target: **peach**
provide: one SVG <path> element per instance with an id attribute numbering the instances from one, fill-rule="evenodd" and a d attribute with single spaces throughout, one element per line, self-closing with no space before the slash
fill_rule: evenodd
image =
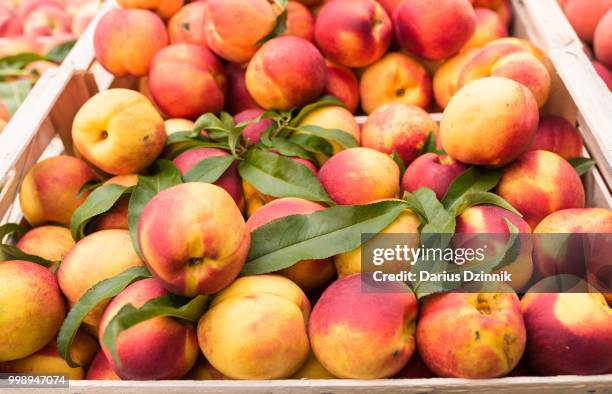
<path id="1" fill-rule="evenodd" d="M 335 379 L 336 377 L 326 370 L 316 358 L 316 357 L 312 351 L 309 354 L 308 358 L 304 364 L 295 374 L 290 377 L 290 379 Z"/>
<path id="2" fill-rule="evenodd" d="M 611 2 L 610 9 L 602 18 L 598 24 L 594 34 L 594 49 L 597 59 L 608 67 L 612 67 L 612 4 Z"/>
<path id="3" fill-rule="evenodd" d="M 72 18 L 62 7 L 55 4 L 47 3 L 42 3 L 23 16 L 22 15 L 23 31 L 24 35 L 29 37 L 50 36 L 60 35 L 70 33 Z"/>
<path id="4" fill-rule="evenodd" d="M 69 350 L 72 361 L 73 360 L 81 366 L 75 367 L 70 367 L 64 359 L 59 354 L 57 350 L 56 339 L 51 340 L 48 344 L 38 351 L 21 359 L 0 363 L 0 371 L 6 373 L 11 373 L 49 375 L 65 375 L 72 380 L 78 380 L 83 379 L 85 375 L 84 368 L 91 363 L 99 347 L 96 341 L 88 335 L 78 330 Z"/>
<path id="5" fill-rule="evenodd" d="M 354 72 L 349 68 L 327 61 L 327 78 L 324 93 L 337 98 L 343 103 L 350 112 L 355 113 L 358 109 L 360 93 L 359 92 L 359 82 Z"/>
<path id="6" fill-rule="evenodd" d="M 177 132 L 186 131 L 191 131 L 195 128 L 195 124 L 192 120 L 181 118 L 173 118 L 169 119 L 165 119 L 164 123 L 167 135 L 170 135 Z"/>
<path id="7" fill-rule="evenodd" d="M 168 19 L 176 13 L 183 6 L 184 0 L 117 0 L 117 2 L 122 8 L 129 9 L 146 9 L 157 13 L 162 19 Z"/>
<path id="8" fill-rule="evenodd" d="M 108 229 L 122 229 L 127 230 L 129 229 L 128 220 L 129 198 L 128 194 L 119 198 L 111 209 L 98 217 L 95 221 L 95 231 L 107 230 Z M 121 175 L 113 177 L 104 182 L 105 185 L 114 184 L 122 186 L 127 188 L 136 185 L 138 181 L 137 175 L 133 174 L 126 175 Z"/>
<path id="9" fill-rule="evenodd" d="M 253 294 L 266 294 L 278 296 L 287 299 L 296 305 L 303 315 L 305 320 L 309 319 L 311 311 L 311 305 L 309 299 L 300 287 L 292 281 L 284 276 L 273 274 L 261 274 L 263 275 L 245 276 L 239 278 L 221 292 L 215 295 L 210 304 L 210 308 L 226 300 L 239 296 L 247 296 Z"/>
<path id="10" fill-rule="evenodd" d="M 361 137 L 360 127 L 352 113 L 344 107 L 338 106 L 324 106 L 309 113 L 302 119 L 299 126 L 317 126 L 326 129 L 333 129 L 343 131 L 348 134 L 350 134 L 359 144 Z M 340 151 L 344 148 L 336 142 L 330 140 L 334 154 Z M 317 155 L 317 160 L 322 163 L 326 159 Z"/>
<path id="11" fill-rule="evenodd" d="M 316 203 L 310 201 L 297 198 L 281 198 L 273 201 L 265 205 L 250 216 L 246 223 L 250 232 L 254 231 L 258 228 L 274 220 L 287 216 L 309 214 L 324 209 L 324 207 Z M 316 289 L 327 283 L 333 277 L 335 270 L 330 258 L 329 259 L 307 260 L 300 261 L 289 267 L 282 270 L 278 271 L 279 274 L 285 276 L 293 281 L 305 291 Z"/>
<path id="12" fill-rule="evenodd" d="M 471 49 L 467 49 L 448 59 L 436 70 L 433 76 L 433 95 L 437 104 L 443 109 L 447 106 L 451 98 L 459 89 L 459 77 L 464 67 L 475 54 L 479 52 L 478 49 L 473 48 Z"/>
<path id="13" fill-rule="evenodd" d="M 225 103 L 226 105 L 226 110 L 233 114 L 236 114 L 249 109 L 259 109 L 260 107 L 251 96 L 247 89 L 245 77 L 246 71 L 245 67 L 236 63 L 230 63 L 225 67 L 225 71 L 227 78 L 227 90 Z"/>
<path id="14" fill-rule="evenodd" d="M 73 212 L 85 201 L 86 195 L 76 198 L 80 190 L 85 183 L 98 179 L 96 175 L 85 162 L 75 157 L 63 156 L 57 156 L 42 161 L 34 165 L 27 173 L 21 185 L 19 198 L 21 210 L 26 219 L 31 225 L 36 226 L 49 222 L 69 226 Z"/>
<path id="15" fill-rule="evenodd" d="M 221 111 L 224 105 L 226 86 L 227 84 L 222 63 L 207 48 L 193 44 L 175 44 L 167 47 L 158 52 L 152 60 L 149 72 L 148 85 L 155 102 L 163 112 L 170 117 L 174 117 L 194 119 L 205 113 Z"/>
<path id="16" fill-rule="evenodd" d="M 118 77 L 130 75 L 137 76 L 143 76 L 147 74 L 150 63 L 156 53 L 168 44 L 168 37 L 164 23 L 159 17 L 150 11 L 137 9 L 121 9 L 108 11 L 97 24 L 94 36 L 94 48 L 96 58 L 106 70 Z"/>
<path id="17" fill-rule="evenodd" d="M 48 225 L 35 228 L 30 230 L 20 238 L 16 245 L 23 252 L 41 257 L 49 261 L 58 262 L 62 260 L 66 254 L 75 244 L 72 238 L 70 230 L 64 227 Z"/>
<path id="18" fill-rule="evenodd" d="M 497 8 L 494 8 L 494 9 L 500 17 L 503 22 L 506 26 L 510 26 L 513 16 L 513 11 L 512 6 L 510 0 L 502 0 L 500 4 Z"/>
<path id="19" fill-rule="evenodd" d="M 0 322 L 0 330 L 3 334 L 0 338 L 0 362 L 20 359 L 34 353 L 46 345 L 57 333 L 63 321 L 65 314 L 65 307 L 63 299 L 55 278 L 52 272 L 46 268 L 37 264 L 25 261 L 14 260 L 10 261 L 0 262 L 0 275 L 3 279 L 0 289 L 0 302 L 3 312 Z"/>
<path id="20" fill-rule="evenodd" d="M 150 165 L 162 151 L 166 141 L 166 135 L 163 119 L 148 99 L 143 95 L 135 91 L 124 89 L 110 89 L 96 94 L 92 97 L 80 108 L 75 117 L 72 127 L 72 135 L 75 148 L 88 161 L 105 172 L 116 175 L 131 174 L 140 172 Z"/>
<path id="21" fill-rule="evenodd" d="M 260 142 L 260 137 L 268 128 L 274 124 L 273 120 L 268 118 L 264 118 L 256 122 L 252 123 L 245 127 L 242 132 L 242 139 L 248 144 L 256 144 Z M 260 109 L 248 109 L 236 114 L 233 118 L 235 123 L 238 124 L 242 122 L 252 121 L 264 113 L 264 111 Z"/>
<path id="22" fill-rule="evenodd" d="M 0 38 L 0 56 L 3 57 L 17 55 L 21 53 L 28 52 L 39 53 L 40 49 L 40 45 L 31 37 L 27 37 L 19 36 L 21 37 Z"/>
<path id="23" fill-rule="evenodd" d="M 361 106 L 366 114 L 370 114 L 379 107 L 388 103 L 397 102 L 415 105 L 425 109 L 429 104 L 431 99 L 431 80 L 425 68 L 415 60 L 405 54 L 397 52 L 390 52 L 377 62 L 367 68 L 364 72 L 360 82 Z"/>
<path id="24" fill-rule="evenodd" d="M 112 229 L 95 232 L 77 242 L 75 246 L 71 249 L 62 261 L 57 272 L 58 284 L 72 307 L 89 289 L 102 280 L 114 277 L 129 268 L 144 265 L 133 248 L 129 232 L 125 230 Z M 106 303 L 101 303 L 86 316 L 84 322 L 95 326 L 98 322 Z"/>
<path id="25" fill-rule="evenodd" d="M 15 12 L 11 8 L 4 4 L 0 5 L 0 37 L 10 37 L 21 36 L 23 27 L 21 21 Z"/>
<path id="26" fill-rule="evenodd" d="M 457 291 L 432 295 L 426 298 L 422 306 L 416 336 L 419 353 L 430 370 L 440 377 L 483 378 L 491 378 L 505 376 L 517 365 L 524 351 L 526 340 L 525 326 L 521 312 L 519 298 L 509 288 L 507 293 L 467 293 Z M 450 343 L 455 346 L 445 346 Z"/>
<path id="27" fill-rule="evenodd" d="M 380 4 L 372 0 L 336 0 L 324 4 L 318 14 L 315 25 L 315 38 L 318 46 L 327 58 L 339 64 L 349 67 L 364 67 L 373 63 L 382 57 L 389 47 L 392 37 L 392 25 L 389 17 Z"/>
<path id="28" fill-rule="evenodd" d="M 194 366 L 183 379 L 190 380 L 227 380 L 228 378 L 220 372 L 214 368 L 210 362 L 203 357 L 199 357 Z"/>
<path id="29" fill-rule="evenodd" d="M 243 179 L 243 188 L 245 196 L 246 202 L 246 206 L 247 216 L 251 216 L 259 209 L 264 205 L 274 200 L 275 197 L 268 195 L 263 194 L 256 189 L 249 183 Z M 296 157 L 288 157 L 289 159 L 301 164 L 307 167 L 313 174 L 317 175 L 317 169 L 310 161 Z"/>
<path id="30" fill-rule="evenodd" d="M 31 73 L 31 78 L 35 81 L 47 71 L 56 69 L 60 66 L 50 61 L 40 60 L 28 64 L 23 70 L 27 71 Z"/>
<path id="31" fill-rule="evenodd" d="M 2 100 L 0 100 L 0 120 L 2 120 L 6 122 L 10 119 L 10 115 L 7 108 L 6 107 Z"/>
<path id="32" fill-rule="evenodd" d="M 599 22 L 603 17 L 612 7 L 612 0 L 568 0 L 563 9 L 569 21 L 580 38 L 589 43 L 593 43 L 594 33 Z"/>
<path id="33" fill-rule="evenodd" d="M 476 29 L 476 15 L 468 0 L 412 0 L 402 2 L 396 9 L 393 16 L 396 40 L 406 50 L 420 57 L 431 60 L 438 60 L 447 58 L 455 54 L 470 40 Z"/>
<path id="34" fill-rule="evenodd" d="M 325 369 L 340 378 L 369 379 L 383 378 L 393 376 L 403 368 L 414 352 L 415 348 L 414 334 L 417 314 L 417 301 L 409 287 L 402 283 L 394 283 L 393 292 L 377 292 L 373 289 L 363 289 L 360 275 L 356 274 L 338 280 L 327 288 L 314 307 L 309 324 L 309 333 L 314 353 Z"/>
<path id="35" fill-rule="evenodd" d="M 540 374 L 549 375 L 567 374 L 572 375 L 606 374 L 612 372 L 612 313 L 603 296 L 599 293 L 540 293 L 536 291 L 527 293 L 521 302 L 528 338 L 526 352 L 531 369 Z"/>
<path id="36" fill-rule="evenodd" d="M 198 325 L 198 339 L 200 347 L 209 362 L 224 375 L 234 379 L 252 379 L 257 380 L 287 378 L 295 373 L 307 359 L 310 347 L 306 327 L 309 315 L 301 309 L 301 300 L 308 302 L 302 291 L 289 280 L 282 278 L 287 282 L 271 290 L 265 285 L 270 282 L 270 275 L 264 275 L 259 283 L 259 276 L 241 278 L 216 296 L 209 309 L 201 318 Z M 300 303 L 293 297 L 298 294 Z M 307 304 L 308 314 L 311 307 Z M 243 280 L 249 283 L 243 285 Z"/>
<path id="37" fill-rule="evenodd" d="M 523 289 L 529 282 L 533 273 L 533 262 L 532 257 L 533 245 L 531 237 L 531 228 L 528 223 L 519 216 L 512 212 L 496 206 L 488 205 L 479 205 L 467 209 L 458 217 L 455 231 L 458 235 L 455 239 L 455 246 L 469 247 L 473 249 L 484 248 L 485 262 L 490 258 L 499 258 L 501 253 L 505 251 L 509 239 L 510 233 L 506 220 L 516 227 L 519 234 L 520 248 L 517 258 L 501 269 L 508 272 L 511 276 L 511 281 L 507 283 L 516 291 Z"/>
<path id="38" fill-rule="evenodd" d="M 315 20 L 312 14 L 308 8 L 300 3 L 295 1 L 288 1 L 286 8 L 287 12 L 286 31 L 282 34 L 299 37 L 311 42 L 314 42 L 314 38 Z"/>
<path id="39" fill-rule="evenodd" d="M 172 187 L 159 193 L 145 206 L 138 223 L 138 240 L 147 266 L 154 276 L 171 292 L 187 296 L 215 293 L 224 288 L 235 279 L 245 262 L 249 247 L 250 236 L 241 213 L 231 196 L 221 187 L 207 183 L 193 182 Z"/>
<path id="40" fill-rule="evenodd" d="M 597 61 L 592 61 L 592 64 L 595 69 L 597 73 L 606 85 L 611 92 L 612 90 L 612 71 L 606 67 L 606 66 L 601 63 Z"/>
<path id="41" fill-rule="evenodd" d="M 187 150 L 176 157 L 173 161 L 175 165 L 183 175 L 200 161 L 208 157 L 229 156 L 229 153 L 221 149 L 202 147 Z M 244 198 L 241 180 L 238 174 L 237 167 L 237 163 L 233 163 L 226 171 L 214 184 L 222 188 L 230 194 L 237 206 L 241 209 L 244 207 Z"/>
<path id="42" fill-rule="evenodd" d="M 382 234 L 415 234 L 406 237 L 404 241 L 406 244 L 416 248 L 418 247 L 418 232 L 421 222 L 415 213 L 408 209 L 406 209 L 390 224 L 379 233 Z M 334 258 L 334 262 L 339 279 L 361 272 L 362 262 L 361 253 L 362 247 L 367 247 L 368 243 L 364 244 L 351 251 L 336 255 Z M 376 243 L 376 237 L 368 241 L 371 245 Z"/>
<path id="43" fill-rule="evenodd" d="M 86 2 L 78 8 L 72 13 L 67 6 L 67 9 L 73 16 L 70 29 L 73 34 L 78 37 L 82 36 L 85 31 L 91 22 L 96 16 L 100 9 L 100 5 L 96 2 Z"/>
<path id="44" fill-rule="evenodd" d="M 369 148 L 359 147 L 342 151 L 331 157 L 321 168 L 318 174 L 318 178 L 326 191 L 335 202 L 342 205 L 363 204 L 386 198 L 396 198 L 399 193 L 399 169 L 397 165 L 388 155 Z"/>
<path id="45" fill-rule="evenodd" d="M 585 197 L 584 188 L 580 179 L 570 164 L 556 153 L 540 150 L 524 152 L 514 163 L 505 168 L 503 177 L 497 187 L 497 193 L 520 212 L 529 225 L 533 228 L 550 213 L 563 209 L 576 208 L 583 208 L 585 204 Z"/>
<path id="46" fill-rule="evenodd" d="M 205 20 L 204 15 L 206 4 L 200 1 L 187 4 L 175 13 L 168 22 L 168 28 L 169 42 L 172 44 L 186 43 L 207 46 L 205 31 Z"/>
<path id="47" fill-rule="evenodd" d="M 480 78 L 491 76 L 505 77 L 520 83 L 531 91 L 539 106 L 542 107 L 546 102 L 550 93 L 551 81 L 550 75 L 546 67 L 537 56 L 529 52 L 521 45 L 517 43 L 503 42 L 497 40 L 483 48 L 464 65 L 459 77 L 459 88 L 471 82 Z"/>
<path id="48" fill-rule="evenodd" d="M 580 209 L 565 209 L 554 212 L 544 218 L 534 229 L 534 258 L 538 272 L 546 277 L 559 274 L 575 274 L 587 279 L 592 286 L 603 287 L 598 282 L 602 280 L 599 271 L 601 264 L 598 254 L 598 250 L 607 251 L 610 246 L 610 239 L 609 235 L 612 231 L 612 211 L 600 208 L 584 208 Z M 606 257 L 604 264 L 610 266 Z M 605 269 L 600 272 L 605 274 Z"/>
<path id="49" fill-rule="evenodd" d="M 487 77 L 473 82 L 463 87 L 454 95 L 445 109 L 440 126 L 440 137 L 443 148 L 449 156 L 464 163 L 496 167 L 505 165 L 514 160 L 529 147 L 537 129 L 539 114 L 537 103 L 530 91 L 519 83 L 503 77 Z"/>
<path id="50" fill-rule="evenodd" d="M 396 152 L 406 165 L 412 163 L 421 153 L 425 141 L 430 133 L 438 134 L 438 125 L 426 112 L 417 106 L 400 103 L 392 103 L 380 107 L 369 115 L 363 127 L 362 134 L 362 146 L 373 149 L 389 154 Z"/>
<path id="51" fill-rule="evenodd" d="M 314 7 L 320 5 L 320 2 L 321 4 L 322 0 L 295 0 L 298 2 L 309 7 Z"/>
<path id="52" fill-rule="evenodd" d="M 479 48 L 484 46 L 490 42 L 508 35 L 508 28 L 498 13 L 488 8 L 475 8 L 476 20 L 476 28 L 474 33 L 467 43 L 464 45 L 463 49 L 474 48 Z"/>
<path id="53" fill-rule="evenodd" d="M 88 380 L 120 380 L 119 376 L 115 372 L 113 363 L 108 359 L 101 349 L 96 355 L 93 360 L 87 371 L 86 378 Z"/>
<path id="54" fill-rule="evenodd" d="M 257 52 L 249 64 L 246 73 L 246 85 L 249 93 L 258 104 L 265 109 L 287 110 L 297 106 L 302 106 L 313 101 L 320 96 L 325 87 L 326 77 L 326 66 L 322 55 L 314 45 L 302 38 L 290 36 L 281 36 L 266 42 Z"/>
<path id="55" fill-rule="evenodd" d="M 157 317 L 138 324 L 120 333 L 116 340 L 116 354 L 120 365 L 114 364 L 117 375 L 123 379 L 141 380 L 178 379 L 187 373 L 195 363 L 198 353 L 196 333 L 194 327 L 189 323 L 176 320 L 171 317 Z M 112 359 L 110 351 L 102 340 L 108 324 L 124 305 L 131 304 L 137 309 L 150 300 L 169 294 L 155 279 L 144 279 L 131 284 L 111 301 L 105 310 L 100 322 L 99 331 L 99 339 L 105 355 L 108 359 Z"/>
<path id="56" fill-rule="evenodd" d="M 388 15 L 388 16 L 392 16 L 395 10 L 403 0 L 377 0 L 384 9 Z"/>
<path id="57" fill-rule="evenodd" d="M 206 0 L 204 9 L 205 33 L 209 48 L 219 56 L 231 62 L 242 63 L 246 62 L 257 52 L 257 43 L 275 28 L 276 13 L 271 3 L 265 0 Z"/>
<path id="58" fill-rule="evenodd" d="M 582 156 L 583 146 L 582 137 L 576 128 L 566 119 L 562 117 L 553 115 L 540 117 L 539 125 L 532 143 L 529 150 L 545 150 L 553 152 L 566 159 L 578 157 Z"/>
<path id="59" fill-rule="evenodd" d="M 425 187 L 431 189 L 435 192 L 437 198 L 441 201 L 445 195 L 453 181 L 463 172 L 469 167 L 455 160 L 448 155 L 432 153 L 427 153 L 420 156 L 406 167 L 402 180 L 402 190 L 413 193 L 420 188 Z"/>

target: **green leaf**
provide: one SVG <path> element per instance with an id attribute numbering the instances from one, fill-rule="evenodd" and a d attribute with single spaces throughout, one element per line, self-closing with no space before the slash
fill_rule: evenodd
<path id="1" fill-rule="evenodd" d="M 208 304 L 208 296 L 200 295 L 188 301 L 182 305 L 178 305 L 173 296 L 167 294 L 151 300 L 146 303 L 139 308 L 135 308 L 132 304 L 125 304 L 119 311 L 110 321 L 105 330 L 102 337 L 102 341 L 109 351 L 116 367 L 120 367 L 121 363 L 116 352 L 116 340 L 122 332 L 139 323 L 158 317 L 173 317 L 192 322 L 197 321 L 205 310 Z"/>
<path id="2" fill-rule="evenodd" d="M 68 55 L 76 43 L 76 39 L 71 41 L 67 41 L 54 47 L 46 54 L 46 58 L 51 61 L 59 64 L 63 62 L 63 61 Z"/>
<path id="3" fill-rule="evenodd" d="M 31 63 L 38 61 L 45 60 L 49 60 L 46 58 L 36 53 L 29 52 L 26 52 L 15 55 L 7 56 L 0 58 L 0 69 L 22 69 Z"/>
<path id="4" fill-rule="evenodd" d="M 183 131 L 181 132 L 172 133 L 168 138 L 163 153 L 163 157 L 169 160 L 172 160 L 185 151 L 195 148 L 207 147 L 228 150 L 230 149 L 227 142 L 218 142 L 199 134 L 193 137 L 193 131 Z"/>
<path id="5" fill-rule="evenodd" d="M 77 302 L 70 310 L 63 323 L 59 331 L 57 338 L 57 349 L 60 356 L 72 367 L 80 366 L 71 359 L 69 350 L 75 335 L 83 320 L 89 312 L 102 302 L 115 296 L 125 289 L 128 285 L 134 281 L 151 277 L 151 275 L 144 266 L 129 268 L 113 278 L 106 279 L 99 282 L 89 289 Z"/>
<path id="6" fill-rule="evenodd" d="M 138 241 L 138 236 L 137 231 L 139 218 L 147 203 L 158 193 L 163 190 L 182 183 L 181 175 L 179 171 L 173 163 L 167 160 L 157 160 L 151 168 L 152 176 L 138 176 L 138 182 L 131 195 L 128 207 L 128 224 L 133 246 L 140 258 L 144 260 Z"/>
<path id="7" fill-rule="evenodd" d="M 309 259 L 322 259 L 353 250 L 361 244 L 361 236 L 365 233 L 378 233 L 394 221 L 407 206 L 405 202 L 397 200 L 379 202 L 366 205 L 336 206 L 306 215 L 294 215 L 275 220 L 255 230 L 251 235 L 251 244 L 247 261 L 242 271 L 242 275 L 252 275 L 272 272 L 289 267 L 299 261 Z"/>
<path id="8" fill-rule="evenodd" d="M 271 140 L 270 148 L 275 150 L 282 155 L 290 157 L 296 157 L 311 161 L 315 159 L 311 152 L 293 141 L 281 138 L 274 137 Z"/>
<path id="9" fill-rule="evenodd" d="M 213 157 L 208 157 L 201 160 L 186 172 L 183 176 L 183 180 L 186 182 L 197 182 L 214 183 L 227 171 L 234 161 L 234 156 L 211 156 Z"/>
<path id="10" fill-rule="evenodd" d="M 15 113 L 17 109 L 25 99 L 29 92 L 32 86 L 31 79 L 19 79 L 8 82 L 0 82 L 0 99 L 7 109 L 11 116 Z"/>
<path id="11" fill-rule="evenodd" d="M 430 131 L 423 145 L 421 150 L 421 154 L 432 153 L 440 154 L 444 154 L 444 151 L 442 150 L 437 149 L 437 145 L 436 136 L 434 132 Z"/>
<path id="12" fill-rule="evenodd" d="M 426 220 L 421 230 L 421 234 L 454 234 L 456 222 L 455 216 L 448 211 L 436 197 L 435 192 L 428 188 L 420 188 L 412 194 L 407 193 L 408 197 L 406 201 L 411 209 Z"/>
<path id="13" fill-rule="evenodd" d="M 289 141 L 300 146 L 305 150 L 312 153 L 318 154 L 322 154 L 329 157 L 333 155 L 333 146 L 325 139 L 321 137 L 315 135 L 309 134 L 294 134 L 290 136 Z"/>
<path id="14" fill-rule="evenodd" d="M 453 181 L 442 201 L 442 204 L 448 209 L 452 211 L 462 195 L 475 192 L 486 192 L 492 190 L 499 182 L 503 174 L 503 169 L 487 169 L 480 167 L 472 166 L 465 171 Z"/>
<path id="15" fill-rule="evenodd" d="M 579 157 L 571 158 L 567 161 L 572 165 L 578 175 L 581 176 L 587 173 L 592 167 L 596 165 L 595 161 L 591 159 Z"/>
<path id="16" fill-rule="evenodd" d="M 47 260 L 39 256 L 28 254 L 22 251 L 15 246 L 6 244 L 0 244 L 0 261 L 18 260 L 22 260 L 32 262 L 44 266 L 48 268 L 52 267 L 55 262 Z"/>
<path id="17" fill-rule="evenodd" d="M 247 153 L 244 160 L 239 164 L 238 169 L 242 178 L 248 182 L 261 193 L 277 197 L 296 197 L 314 201 L 324 202 L 330 205 L 334 204 L 323 188 L 316 175 L 311 172 L 307 167 L 302 164 L 277 154 L 257 149 L 250 149 Z"/>
<path id="18" fill-rule="evenodd" d="M 357 140 L 350 134 L 344 131 L 336 129 L 328 129 L 322 128 L 318 126 L 308 125 L 303 125 L 298 128 L 300 132 L 309 133 L 323 138 L 327 140 L 331 140 L 339 144 L 342 148 L 347 149 L 357 147 L 359 146 Z"/>
<path id="19" fill-rule="evenodd" d="M 453 206 L 453 214 L 457 216 L 461 215 L 466 210 L 471 207 L 479 205 L 494 205 L 510 211 L 522 218 L 522 214 L 503 198 L 496 194 L 488 192 L 475 192 L 471 193 L 465 194 L 459 198 Z"/>
<path id="20" fill-rule="evenodd" d="M 221 119 L 217 117 L 214 113 L 206 113 L 198 118 L 195 123 L 194 129 L 191 135 L 193 137 L 198 137 L 203 130 L 206 130 L 211 136 L 213 132 L 218 131 L 225 133 L 227 133 L 227 129 L 228 129 Z"/>
<path id="21" fill-rule="evenodd" d="M 84 237 L 86 225 L 94 218 L 108 211 L 112 208 L 122 195 L 133 192 L 133 187 L 127 187 L 115 184 L 108 184 L 97 187 L 77 209 L 72 216 L 70 226 L 72 236 L 76 242 Z"/>
<path id="22" fill-rule="evenodd" d="M 0 226 L 0 243 L 3 243 L 8 236 L 14 235 L 18 237 L 22 236 L 24 234 L 28 231 L 26 227 L 16 223 L 8 223 Z"/>
<path id="23" fill-rule="evenodd" d="M 84 183 L 77 194 L 76 198 L 80 198 L 85 194 L 89 192 L 102 185 L 104 183 L 95 180 L 91 180 Z"/>
<path id="24" fill-rule="evenodd" d="M 295 127 L 299 125 L 305 117 L 309 115 L 313 111 L 326 106 L 340 106 L 345 107 L 344 103 L 337 98 L 333 96 L 322 96 L 316 101 L 303 107 L 295 117 L 293 117 L 289 123 L 289 126 Z"/>
<path id="25" fill-rule="evenodd" d="M 393 151 L 390 156 L 395 162 L 400 170 L 400 180 L 402 179 L 406 169 L 406 166 L 404 162 L 395 149 Z"/>
<path id="26" fill-rule="evenodd" d="M 262 45 L 269 40 L 282 35 L 287 29 L 287 21 L 288 13 L 286 9 L 286 5 L 282 7 L 282 12 L 277 16 L 274 28 L 268 34 L 263 37 L 258 41 L 257 40 L 256 46 Z M 276 0 L 279 1 L 285 1 L 283 0 Z"/>

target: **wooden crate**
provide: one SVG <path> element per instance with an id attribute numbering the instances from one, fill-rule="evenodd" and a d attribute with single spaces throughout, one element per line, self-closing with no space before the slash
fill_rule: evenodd
<path id="1" fill-rule="evenodd" d="M 0 136 L 0 223 L 23 220 L 16 197 L 20 181 L 31 166 L 42 158 L 63 153 L 72 154 L 72 147 L 70 135 L 73 118 L 81 105 L 97 92 L 112 87 L 135 87 L 137 82 L 132 78 L 116 79 L 95 62 L 92 41 L 95 26 L 101 15 L 116 6 L 110 2 L 103 9 L 61 67 L 43 76 Z M 573 121 L 577 120 L 586 145 L 585 154 L 596 159 L 598 166 L 583 178 L 587 195 L 587 205 L 612 209 L 610 160 L 612 131 L 604 109 L 612 107 L 612 98 L 605 92 L 588 61 L 576 45 L 575 36 L 554 0 L 512 0 L 515 13 L 514 35 L 528 38 L 547 52 L 558 73 L 553 79 L 553 92 L 544 112 L 561 114 Z M 158 381 L 154 382 L 104 381 L 75 381 L 70 384 L 69 393 L 166 393 L 170 392 L 191 393 L 300 393 L 304 392 L 325 393 L 486 393 L 490 392 L 503 393 L 519 392 L 528 393 L 612 393 L 612 375 L 593 376 L 515 377 L 480 380 L 450 379 L 391 379 L 371 381 L 345 380 L 215 381 Z M 66 392 L 66 389 L 50 389 L 45 391 Z M 23 394 L 34 390 L 20 389 Z"/>

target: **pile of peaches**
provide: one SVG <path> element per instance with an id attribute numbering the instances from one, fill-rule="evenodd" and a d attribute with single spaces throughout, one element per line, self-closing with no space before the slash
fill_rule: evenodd
<path id="1" fill-rule="evenodd" d="M 58 59 L 48 58 L 44 55 L 61 45 L 73 41 L 82 34 L 89 23 L 98 11 L 100 2 L 96 0 L 5 0 L 0 3 L 0 84 L 5 81 L 13 81 L 17 79 L 24 79 L 36 81 L 45 71 L 57 67 Z M 2 131 L 15 108 L 5 102 L 2 96 L 0 100 L 0 132 Z M 15 98 L 20 104 L 27 90 L 14 93 Z M 19 90 L 8 87 L 2 91 Z"/>
<path id="2" fill-rule="evenodd" d="M 19 204 L 28 228 L 13 223 L 0 227 L 0 342 L 0 372 L 67 373 L 72 379 L 356 379 L 448 377 L 477 378 L 536 375 L 612 373 L 612 318 L 610 288 L 590 282 L 585 292 L 543 292 L 529 281 L 536 272 L 564 274 L 562 260 L 577 256 L 526 243 L 503 265 L 515 278 L 497 293 L 459 289 L 425 293 L 398 281 L 384 292 L 374 291 L 361 281 L 362 233 L 412 234 L 456 232 L 469 234 L 566 233 L 612 233 L 612 210 L 585 207 L 585 190 L 580 175 L 588 170 L 580 135 L 572 123 L 560 115 L 540 113 L 549 98 L 554 70 L 544 54 L 527 40 L 506 37 L 511 12 L 507 0 L 335 0 L 327 1 L 207 0 L 183 4 L 182 0 L 120 0 L 121 9 L 111 10 L 99 21 L 94 40 L 97 61 L 114 76 L 139 78 L 138 90 L 114 88 L 95 94 L 79 110 L 72 123 L 73 154 L 42 160 L 29 169 L 19 189 Z M 443 111 L 440 124 L 428 114 L 437 110 Z M 362 125 L 354 115 L 368 115 Z"/>
<path id="3" fill-rule="evenodd" d="M 587 54 L 591 59 L 593 66 L 611 91 L 612 91 L 612 1 L 606 0 L 558 0 L 559 5 L 563 10 L 576 33 L 583 42 Z"/>

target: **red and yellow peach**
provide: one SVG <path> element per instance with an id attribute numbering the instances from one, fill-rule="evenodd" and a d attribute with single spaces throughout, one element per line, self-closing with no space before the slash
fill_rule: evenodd
<path id="1" fill-rule="evenodd" d="M 76 197 L 83 185 L 90 181 L 97 180 L 96 174 L 89 168 L 85 162 L 75 157 L 63 156 L 57 156 L 42 161 L 34 165 L 27 173 L 21 185 L 19 197 L 21 209 L 27 221 L 32 225 L 36 226 L 46 223 L 56 223 L 67 227 L 75 210 L 84 202 L 86 195 Z"/>
<path id="2" fill-rule="evenodd" d="M 516 294 L 509 290 L 502 293 L 468 293 L 459 291 L 435 294 L 426 298 L 422 306 L 416 333 L 418 349 L 428 368 L 440 377 L 470 378 L 491 378 L 505 376 L 517 365 L 524 351 L 526 342 L 526 333 L 519 300 Z"/>
<path id="3" fill-rule="evenodd" d="M 171 292 L 187 296 L 193 296 L 199 294 L 211 294 L 219 291 L 233 281 L 241 270 L 247 256 L 250 236 L 241 213 L 231 196 L 221 187 L 207 183 L 191 182 L 172 187 L 159 193 L 148 202 L 140 217 L 138 225 L 138 240 L 146 265 L 154 276 Z"/>
<path id="4" fill-rule="evenodd" d="M 415 296 L 405 284 L 397 283 L 393 292 L 382 292 L 362 290 L 361 276 L 356 274 L 338 280 L 327 288 L 314 307 L 309 324 L 309 333 L 314 353 L 325 369 L 340 378 L 371 379 L 391 377 L 401 370 L 415 351 L 414 335 L 418 305 Z"/>
<path id="5" fill-rule="evenodd" d="M 337 203 L 342 205 L 363 204 L 386 198 L 397 198 L 399 193 L 399 169 L 397 165 L 388 155 L 369 148 L 360 147 L 345 150 L 338 153 L 325 162 L 318 174 L 319 180 L 332 199 Z"/>
<path id="6" fill-rule="evenodd" d="M 0 302 L 3 312 L 0 322 L 0 330 L 4 333 L 0 338 L 0 362 L 20 359 L 29 355 L 44 347 L 57 333 L 63 321 L 65 314 L 65 307 L 63 299 L 55 278 L 52 272 L 46 268 L 37 264 L 25 261 L 14 260 L 10 261 L 0 262 L 0 275 L 3 279 L 3 283 L 0 289 Z"/>
<path id="7" fill-rule="evenodd" d="M 246 73 L 246 84 L 248 91 L 257 104 L 266 109 L 287 110 L 297 106 L 302 106 L 313 101 L 320 96 L 325 87 L 326 77 L 326 68 L 324 59 L 316 47 L 311 43 L 299 37 L 287 36 L 281 36 L 266 42 L 257 52 L 249 64 Z M 295 77 L 300 74 L 300 78 Z"/>
<path id="8" fill-rule="evenodd" d="M 116 339 L 115 349 L 119 364 L 113 363 L 117 374 L 121 379 L 141 380 L 178 379 L 187 373 L 195 363 L 198 353 L 197 341 L 194 327 L 190 324 L 175 319 L 171 317 L 157 317 L 140 323 L 121 332 Z M 140 307 L 150 300 L 169 294 L 155 279 L 144 279 L 131 284 L 111 301 L 105 310 L 99 324 L 99 339 L 105 356 L 112 361 L 110 350 L 103 340 L 105 331 L 111 321 L 123 306 L 130 304 L 136 308 Z"/>
<path id="9" fill-rule="evenodd" d="M 159 108 L 170 117 L 194 119 L 205 113 L 212 112 L 218 112 L 223 108 L 227 83 L 222 64 L 207 48 L 193 44 L 175 44 L 162 49 L 152 60 L 149 72 L 148 85 L 152 96 Z"/>

